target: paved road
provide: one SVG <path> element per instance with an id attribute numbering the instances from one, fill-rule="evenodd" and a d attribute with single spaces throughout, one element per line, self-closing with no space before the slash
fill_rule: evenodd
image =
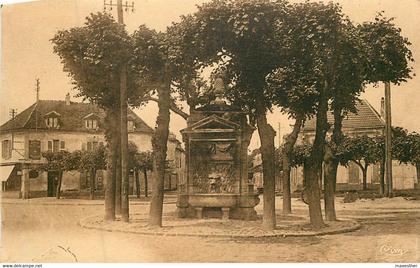
<path id="1" fill-rule="evenodd" d="M 357 232 L 346 234 L 306 238 L 237 239 L 224 239 L 185 237 L 157 237 L 82 229 L 78 224 L 80 218 L 103 212 L 103 206 L 61 204 L 57 205 L 37 203 L 12 203 L 2 204 L 1 262 L 70 262 L 74 261 L 85 262 L 388 262 L 420 262 L 420 202 L 400 199 L 359 202 L 349 204 L 337 203 L 338 215 L 355 218 L 362 222 L 364 227 Z M 132 213 L 148 213 L 148 205 L 144 203 L 134 205 L 130 207 Z M 294 201 L 295 211 L 307 209 L 298 201 Z M 165 212 L 175 210 L 175 204 L 165 204 Z M 279 199 L 277 207 L 281 208 L 281 203 Z M 262 205 L 257 208 L 261 211 Z"/>

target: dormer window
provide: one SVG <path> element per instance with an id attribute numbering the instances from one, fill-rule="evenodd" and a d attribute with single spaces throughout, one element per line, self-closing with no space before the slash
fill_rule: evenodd
<path id="1" fill-rule="evenodd" d="M 127 131 L 130 132 L 134 132 L 135 128 L 136 128 L 135 123 L 136 116 L 132 113 L 129 113 L 127 116 Z"/>
<path id="2" fill-rule="evenodd" d="M 45 120 L 45 124 L 47 128 L 49 128 L 58 129 L 60 126 L 59 120 L 60 114 L 54 111 L 48 113 L 44 116 Z"/>
<path id="3" fill-rule="evenodd" d="M 97 130 L 99 128 L 98 124 L 99 118 L 98 116 L 92 113 L 83 118 L 84 122 L 85 128 L 89 130 Z"/>
<path id="4" fill-rule="evenodd" d="M 45 119 L 46 125 L 49 128 L 57 128 L 58 126 L 58 118 L 56 117 L 50 117 Z"/>
<path id="5" fill-rule="evenodd" d="M 127 123 L 127 128 L 128 132 L 133 132 L 135 128 L 134 122 L 132 120 L 128 120 Z"/>
<path id="6" fill-rule="evenodd" d="M 89 120 L 85 120 L 85 122 L 86 128 L 91 129 L 97 129 L 97 120 L 91 119 L 87 119 Z"/>

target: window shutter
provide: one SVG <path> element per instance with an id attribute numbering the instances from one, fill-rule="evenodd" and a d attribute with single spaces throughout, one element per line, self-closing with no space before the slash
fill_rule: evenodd
<path id="1" fill-rule="evenodd" d="M 87 142 L 87 151 L 92 151 L 92 142 Z"/>
<path id="2" fill-rule="evenodd" d="M 86 143 L 82 143 L 82 151 L 86 151 Z"/>
<path id="3" fill-rule="evenodd" d="M 65 141 L 60 141 L 60 149 L 63 150 L 65 149 Z"/>
<path id="4" fill-rule="evenodd" d="M 30 140 L 29 143 L 29 158 L 32 159 L 39 160 L 41 157 L 41 142 L 38 140 Z"/>
<path id="5" fill-rule="evenodd" d="M 52 151 L 53 145 L 52 146 L 53 143 L 50 139 L 48 142 L 48 151 Z"/>
<path id="6" fill-rule="evenodd" d="M 53 152 L 58 152 L 59 150 L 59 140 L 53 140 Z"/>

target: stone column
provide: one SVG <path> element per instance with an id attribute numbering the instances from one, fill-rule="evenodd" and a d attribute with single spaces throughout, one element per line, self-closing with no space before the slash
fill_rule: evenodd
<path id="1" fill-rule="evenodd" d="M 29 178 L 29 170 L 28 168 L 24 168 L 22 169 L 21 182 L 21 198 L 24 199 L 29 199 L 29 195 L 30 189 L 29 190 L 30 185 Z"/>

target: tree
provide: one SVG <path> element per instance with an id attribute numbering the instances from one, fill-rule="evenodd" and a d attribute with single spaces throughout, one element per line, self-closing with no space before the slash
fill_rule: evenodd
<path id="1" fill-rule="evenodd" d="M 312 148 L 311 144 L 306 143 L 305 143 L 298 145 L 294 146 L 294 147 L 291 153 L 290 160 L 290 167 L 297 167 L 301 166 L 304 167 L 305 162 L 306 162 L 310 155 Z M 302 201 L 306 204 L 308 204 L 307 192 L 306 191 L 302 191 L 301 196 Z M 303 183 L 304 188 L 305 186 L 305 176 L 303 176 L 304 178 Z M 302 170 L 305 171 L 305 169 Z"/>
<path id="2" fill-rule="evenodd" d="M 339 45 L 337 55 L 337 62 L 334 72 L 335 76 L 331 84 L 331 103 L 330 108 L 334 119 L 331 140 L 325 144 L 324 163 L 324 198 L 325 216 L 326 220 L 332 221 L 336 220 L 335 201 L 336 180 L 339 161 L 335 154 L 337 146 L 340 146 L 344 136 L 342 130 L 343 118 L 350 112 L 357 113 L 356 103 L 359 101 L 360 94 L 364 91 L 366 82 L 366 60 L 363 53 L 363 42 L 356 27 L 348 19 L 343 22 L 342 35 Z"/>
<path id="3" fill-rule="evenodd" d="M 104 146 L 100 146 L 91 151 L 80 151 L 80 157 L 79 170 L 87 172 L 89 174 L 90 190 L 90 199 L 95 199 L 96 180 L 96 176 L 97 170 L 102 170 L 106 169 L 107 163 L 107 152 Z"/>
<path id="4" fill-rule="evenodd" d="M 304 170 L 304 184 L 308 199 L 311 224 L 314 228 L 319 228 L 324 225 L 321 212 L 319 183 L 324 155 L 325 138 L 329 127 L 327 119 L 328 103 L 338 82 L 337 75 L 340 71 L 340 58 L 344 57 L 342 50 L 346 43 L 347 37 L 345 29 L 349 27 L 349 23 L 344 16 L 339 5 L 331 3 L 327 4 L 306 2 L 292 5 L 287 17 L 288 32 L 283 38 L 287 48 L 285 56 L 287 64 L 278 69 L 275 77 L 279 85 L 273 93 L 280 106 L 288 110 L 290 115 L 295 118 L 300 115 L 304 120 L 308 117 L 316 116 L 316 128 L 315 137 L 309 157 L 305 159 Z M 290 144 L 294 142 L 294 137 L 290 136 Z M 286 101 L 282 101 L 284 95 L 288 97 Z"/>
<path id="5" fill-rule="evenodd" d="M 272 106 L 267 91 L 266 76 L 282 63 L 281 50 L 281 39 L 275 38 L 278 30 L 278 26 L 282 19 L 285 12 L 285 1 L 214 1 L 198 6 L 198 11 L 191 17 L 184 17 L 185 23 L 189 25 L 187 32 L 183 36 L 190 39 L 190 54 L 194 62 L 199 62 L 203 66 L 219 66 L 215 72 L 224 72 L 224 80 L 228 85 L 226 96 L 234 104 L 249 112 L 250 121 L 251 125 L 257 123 L 261 144 L 261 152 L 263 161 L 264 193 L 264 209 L 263 226 L 268 229 L 273 229 L 275 225 L 275 202 L 274 141 L 275 131 L 267 122 L 266 113 Z"/>
<path id="6" fill-rule="evenodd" d="M 127 77 L 127 87 L 128 103 L 133 106 L 139 106 L 145 99 L 146 91 L 139 85 L 141 76 L 136 73 L 140 68 L 134 64 L 132 43 L 129 36 L 124 27 L 115 21 L 109 13 L 96 13 L 86 18 L 85 26 L 58 31 L 51 40 L 54 45 L 54 53 L 58 54 L 62 62 L 64 71 L 70 76 L 77 91 L 77 96 L 86 99 L 104 109 L 106 113 L 104 124 L 105 133 L 110 154 L 109 169 L 112 176 L 107 176 L 105 195 L 105 220 L 115 220 L 115 188 L 117 172 L 116 168 L 119 136 L 117 130 L 119 126 L 119 112 L 120 108 L 119 91 L 120 83 L 119 79 L 121 67 L 128 62 Z"/>
<path id="7" fill-rule="evenodd" d="M 366 46 L 365 56 L 368 61 L 367 81 L 376 84 L 379 82 L 385 82 L 385 95 L 390 98 L 390 82 L 397 85 L 411 78 L 412 69 L 408 64 L 413 61 L 412 53 L 409 48 L 411 44 L 407 39 L 401 35 L 401 29 L 394 24 L 393 18 L 386 18 L 382 12 L 377 14 L 374 22 L 366 22 L 358 28 Z M 390 110 L 387 114 L 387 120 L 385 140 L 386 142 L 386 156 L 388 168 L 387 171 L 388 188 L 386 194 L 392 198 L 392 155 L 391 127 Z M 385 102 L 388 103 L 390 108 L 390 99 Z"/>
<path id="8" fill-rule="evenodd" d="M 136 187 L 137 191 L 136 193 L 137 197 L 140 197 L 140 190 L 139 171 L 143 172 L 145 183 L 145 197 L 148 197 L 148 177 L 147 172 L 153 170 L 153 152 L 149 151 L 142 152 L 138 150 L 138 148 L 135 143 L 129 141 L 129 167 L 135 171 L 136 183 Z"/>
<path id="9" fill-rule="evenodd" d="M 143 82 L 142 87 L 149 88 L 155 88 L 158 96 L 158 116 L 156 122 L 156 127 L 152 142 L 154 159 L 153 163 L 154 177 L 152 187 L 152 193 L 149 224 L 152 226 L 162 227 L 162 220 L 164 189 L 165 163 L 167 151 L 167 144 L 169 133 L 170 111 L 171 98 L 170 97 L 173 74 L 177 71 L 171 63 L 171 51 L 165 34 L 151 30 L 144 26 L 140 26 L 133 35 L 134 48 L 135 47 L 133 60 L 139 68 L 138 72 Z"/>
<path id="10" fill-rule="evenodd" d="M 135 155 L 136 161 L 136 165 L 138 170 L 143 172 L 145 183 L 144 190 L 145 188 L 145 197 L 148 197 L 148 183 L 149 185 L 147 172 L 153 170 L 153 158 L 154 160 L 153 154 L 150 150 L 145 152 L 139 152 L 139 153 Z"/>
<path id="11" fill-rule="evenodd" d="M 61 189 L 63 174 L 63 172 L 67 171 L 72 170 L 77 166 L 77 158 L 70 157 L 71 154 L 67 151 L 59 151 L 57 152 L 47 151 L 42 153 L 42 155 L 47 161 L 39 167 L 38 170 L 49 172 L 54 171 L 58 173 L 58 178 L 56 192 L 56 198 L 60 200 L 61 193 Z"/>
<path id="12" fill-rule="evenodd" d="M 337 156 L 341 164 L 346 165 L 351 161 L 352 162 L 359 166 L 362 171 L 363 175 L 363 190 L 367 190 L 367 170 L 370 165 L 378 162 L 382 159 L 383 153 L 381 149 L 376 142 L 375 138 L 373 138 L 363 135 L 364 136 L 350 137 L 345 137 L 337 150 Z"/>
<path id="13" fill-rule="evenodd" d="M 406 129 L 400 128 L 393 128 L 393 157 L 401 163 L 408 163 L 412 164 L 416 166 L 417 179 L 417 183 L 420 184 L 420 134 L 415 132 L 409 133 Z"/>

